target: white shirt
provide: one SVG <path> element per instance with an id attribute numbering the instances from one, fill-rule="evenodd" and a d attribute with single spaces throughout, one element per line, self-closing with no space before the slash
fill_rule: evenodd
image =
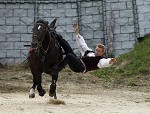
<path id="1" fill-rule="evenodd" d="M 82 56 L 84 56 L 84 55 L 87 50 L 94 51 L 90 48 L 89 48 L 85 42 L 84 37 L 83 39 L 83 35 L 82 37 L 79 33 L 77 36 L 76 34 L 76 41 L 78 45 L 79 50 Z M 104 58 L 100 59 L 97 65 L 99 68 L 102 68 L 111 66 L 113 64 L 109 64 L 109 61 L 112 59 L 110 58 L 109 58 L 105 59 L 107 58 Z M 95 57 L 95 53 L 93 52 L 91 52 L 86 55 L 90 57 Z"/>

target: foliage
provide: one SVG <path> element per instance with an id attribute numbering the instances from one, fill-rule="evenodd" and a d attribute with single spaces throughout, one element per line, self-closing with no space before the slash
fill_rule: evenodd
<path id="1" fill-rule="evenodd" d="M 136 43 L 134 49 L 127 53 L 120 55 L 117 59 L 118 62 L 111 67 L 107 68 L 100 69 L 93 72 L 91 73 L 101 78 L 103 78 L 110 82 L 118 80 L 125 80 L 123 81 L 129 84 L 127 85 L 133 85 L 134 82 L 138 80 L 140 76 L 148 76 L 150 73 L 150 35 L 148 35 L 144 37 L 144 40 L 138 43 Z"/>

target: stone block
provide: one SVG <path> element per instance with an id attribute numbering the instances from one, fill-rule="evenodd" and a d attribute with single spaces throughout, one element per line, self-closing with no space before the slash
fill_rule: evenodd
<path id="1" fill-rule="evenodd" d="M 117 2 L 119 3 L 111 3 L 111 9 L 114 10 L 123 10 L 128 9 L 126 7 L 126 3 L 124 2 L 120 3 L 122 2 Z"/>
<path id="2" fill-rule="evenodd" d="M 50 10 L 46 10 L 45 8 L 45 10 L 41 9 L 38 11 L 38 16 L 41 17 L 51 17 L 51 15 Z"/>
<path id="3" fill-rule="evenodd" d="M 14 26 L 14 33 L 27 33 L 27 26 Z"/>
<path id="4" fill-rule="evenodd" d="M 34 9 L 34 4 L 30 3 L 31 4 L 27 3 L 23 3 L 25 4 L 20 4 L 20 9 Z"/>
<path id="5" fill-rule="evenodd" d="M 65 15 L 65 10 L 63 9 L 54 9 L 56 10 L 51 10 L 51 16 L 54 17 L 64 17 Z"/>
<path id="6" fill-rule="evenodd" d="M 122 47 L 122 43 L 118 41 L 114 42 L 113 43 L 113 47 L 115 50 L 122 49 L 121 45 Z"/>
<path id="7" fill-rule="evenodd" d="M 81 7 L 92 7 L 92 2 L 82 2 L 81 5 Z"/>
<path id="8" fill-rule="evenodd" d="M 93 32 L 94 36 L 94 38 L 99 39 L 104 38 L 104 32 L 99 30 Z"/>
<path id="9" fill-rule="evenodd" d="M 27 9 L 14 9 L 14 16 L 17 17 L 27 17 Z"/>
<path id="10" fill-rule="evenodd" d="M 6 40 L 6 36 L 8 35 L 4 34 L 0 34 L 0 42 L 5 42 Z"/>
<path id="11" fill-rule="evenodd" d="M 7 34 L 7 41 L 9 42 L 13 42 L 20 41 L 20 34 Z"/>
<path id="12" fill-rule="evenodd" d="M 119 42 L 125 41 L 129 41 L 129 34 L 117 34 L 115 35 L 114 36 L 114 41 Z"/>
<path id="13" fill-rule="evenodd" d="M 123 41 L 122 44 L 122 49 L 133 49 L 134 45 L 135 45 L 135 41 Z"/>
<path id="14" fill-rule="evenodd" d="M 133 9 L 133 5 L 132 0 L 128 2 L 127 3 L 127 9 Z"/>
<path id="15" fill-rule="evenodd" d="M 10 3 L 6 4 L 6 9 L 16 9 L 20 7 L 20 4 L 16 3 L 15 5 L 13 4 L 8 4 Z"/>
<path id="16" fill-rule="evenodd" d="M 133 33 L 134 31 L 134 26 L 121 26 L 121 33 Z"/>
<path id="17" fill-rule="evenodd" d="M 86 15 L 92 14 L 90 15 L 99 14 L 99 7 L 89 7 L 87 8 L 86 9 Z"/>
<path id="18" fill-rule="evenodd" d="M 101 7 L 102 5 L 102 1 L 95 1 L 94 3 L 93 1 L 93 6 L 97 6 Z"/>
<path id="19" fill-rule="evenodd" d="M 131 10 L 124 10 L 120 11 L 120 17 L 123 18 L 129 17 L 133 17 L 133 11 Z"/>
<path id="20" fill-rule="evenodd" d="M 21 20 L 21 25 L 33 25 L 34 23 L 34 18 L 32 17 L 21 17 L 20 22 Z"/>
<path id="21" fill-rule="evenodd" d="M 74 32 L 73 25 L 72 24 L 70 25 L 66 25 L 66 30 L 67 34 L 69 32 Z"/>
<path id="22" fill-rule="evenodd" d="M 115 57 L 119 57 L 119 55 L 126 53 L 130 51 L 130 49 L 117 49 L 113 51 L 115 52 L 114 53 Z"/>
<path id="23" fill-rule="evenodd" d="M 88 16 L 82 16 L 81 18 L 82 24 L 91 23 L 92 23 L 93 19 L 94 18 L 90 15 Z"/>
<path id="24" fill-rule="evenodd" d="M 0 50 L 0 58 L 6 58 L 6 50 Z"/>
<path id="25" fill-rule="evenodd" d="M 0 26 L 0 33 L 13 33 L 13 26 Z"/>
<path id="26" fill-rule="evenodd" d="M 20 18 L 18 17 L 7 17 L 6 20 L 6 25 L 20 25 Z"/>
<path id="27" fill-rule="evenodd" d="M 0 4 L 0 9 L 6 8 L 5 7 L 6 4 Z"/>
<path id="28" fill-rule="evenodd" d="M 89 30 L 87 31 L 83 31 L 83 35 L 84 39 L 93 39 L 94 37 L 93 30 Z"/>
<path id="29" fill-rule="evenodd" d="M 13 49 L 13 42 L 0 42 L 0 50 Z"/>
<path id="30" fill-rule="evenodd" d="M 5 24 L 5 17 L 1 17 L 0 20 L 0 26 L 6 25 Z"/>
<path id="31" fill-rule="evenodd" d="M 138 14 L 138 21 L 144 21 L 145 17 L 144 14 Z"/>
<path id="32" fill-rule="evenodd" d="M 22 58 L 27 58 L 28 56 L 29 50 L 22 50 L 20 51 L 21 57 Z"/>
<path id="33" fill-rule="evenodd" d="M 20 50 L 7 50 L 7 58 L 14 58 L 18 57 L 19 59 L 20 55 Z"/>
<path id="34" fill-rule="evenodd" d="M 73 18 L 59 18 L 58 22 L 60 26 L 65 25 L 73 24 L 72 19 Z"/>
<path id="35" fill-rule="evenodd" d="M 32 17 L 33 19 L 35 15 L 34 10 L 30 9 L 32 10 L 29 9 L 27 13 L 27 16 L 31 18 Z"/>
<path id="36" fill-rule="evenodd" d="M 150 5 L 140 5 L 142 6 L 138 6 L 138 13 L 146 13 L 150 12 Z"/>
<path id="37" fill-rule="evenodd" d="M 128 18 L 118 18 L 114 20 L 116 25 L 128 25 Z"/>
<path id="38" fill-rule="evenodd" d="M 140 28 L 144 29 L 145 28 L 149 28 L 150 26 L 150 21 L 141 21 L 143 22 L 139 22 L 139 24 Z"/>
<path id="39" fill-rule="evenodd" d="M 0 13 L 1 11 L 0 16 L 1 17 L 13 17 L 13 10 L 11 9 L 0 9 Z"/>
<path id="40" fill-rule="evenodd" d="M 67 9 L 65 12 L 65 16 L 68 17 L 73 17 L 77 16 L 77 10 L 75 9 Z"/>
<path id="41" fill-rule="evenodd" d="M 21 42 L 31 42 L 32 40 L 32 34 L 21 34 Z"/>

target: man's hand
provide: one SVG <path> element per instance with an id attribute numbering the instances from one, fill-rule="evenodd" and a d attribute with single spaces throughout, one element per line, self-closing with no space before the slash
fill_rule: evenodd
<path id="1" fill-rule="evenodd" d="M 117 62 L 117 59 L 115 58 L 111 58 L 111 61 L 110 59 L 109 64 L 111 64 Z"/>
<path id="2" fill-rule="evenodd" d="M 74 31 L 77 35 L 78 33 L 78 24 L 76 23 L 75 22 L 73 26 L 74 27 Z"/>

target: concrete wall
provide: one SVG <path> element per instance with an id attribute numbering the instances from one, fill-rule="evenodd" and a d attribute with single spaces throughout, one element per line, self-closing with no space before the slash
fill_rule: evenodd
<path id="1" fill-rule="evenodd" d="M 57 18 L 57 30 L 69 43 L 73 48 L 75 52 L 78 52 L 76 43 L 75 42 L 75 35 L 73 31 L 73 27 L 72 26 L 74 21 L 78 22 L 80 26 L 79 25 L 80 32 L 84 37 L 88 45 L 93 49 L 98 42 L 101 42 L 105 44 L 107 48 L 107 54 L 111 48 L 113 50 L 112 54 L 116 56 L 116 57 L 123 53 L 125 53 L 133 49 L 135 43 L 138 37 L 142 37 L 150 32 L 150 4 L 149 0 L 89 0 L 0 0 L 0 62 L 4 64 L 10 64 L 17 63 L 21 62 L 27 58 L 28 48 L 23 46 L 26 44 L 30 44 L 31 40 L 32 33 L 31 31 L 34 24 L 36 20 L 40 18 L 46 20 L 50 22 L 55 18 Z M 110 24 L 110 16 L 111 12 L 113 15 L 112 19 L 114 24 Z M 109 30 L 111 26 L 112 31 Z"/>

